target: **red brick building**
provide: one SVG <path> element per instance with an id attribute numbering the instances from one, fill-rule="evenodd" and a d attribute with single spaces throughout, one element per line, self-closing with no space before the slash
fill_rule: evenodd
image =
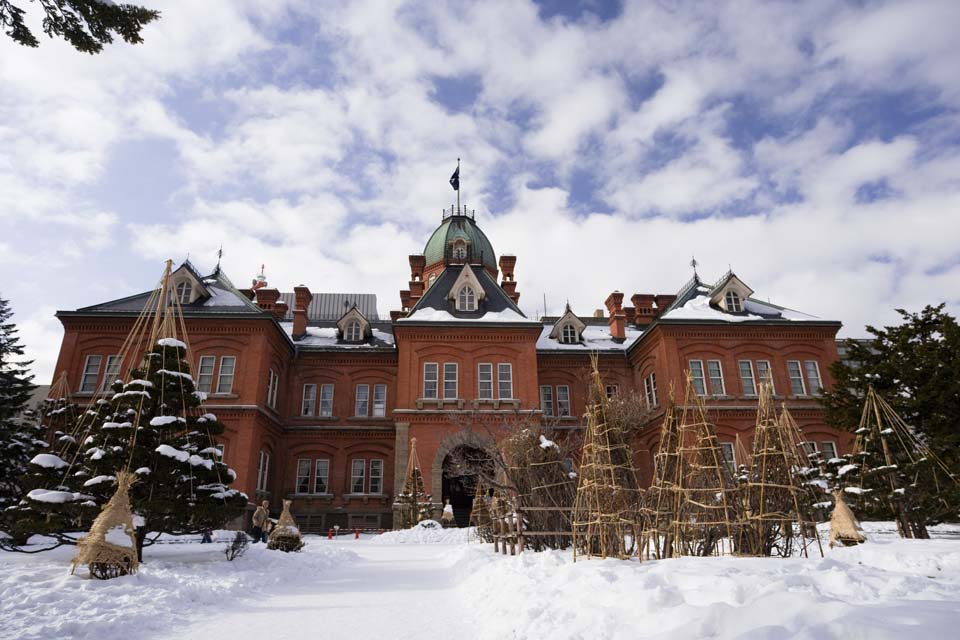
<path id="1" fill-rule="evenodd" d="M 238 474 L 236 487 L 279 508 L 281 498 L 289 497 L 304 530 L 324 530 L 329 527 L 391 527 L 393 497 L 402 486 L 411 438 L 415 437 L 426 484 L 438 505 L 449 496 L 461 516 L 469 501 L 449 466 L 458 447 L 489 448 L 488 431 L 463 427 L 541 421 L 572 429 L 580 428 L 586 400 L 585 373 L 595 352 L 609 393 L 638 393 L 652 413 L 635 446 L 642 479 L 648 483 L 668 388 L 684 389 L 684 371 L 691 370 L 731 461 L 737 456 L 736 439 L 749 451 L 759 379 L 771 374 L 777 399 L 788 406 L 811 443 L 828 454 L 847 451 L 850 438 L 825 426 L 816 395 L 831 383 L 827 366 L 838 357 L 835 336 L 841 325 L 751 298 L 753 291 L 731 271 L 711 286 L 695 276 L 675 294 L 634 294 L 624 306 L 624 293 L 612 292 L 605 299 L 606 310 L 581 317 L 568 308 L 561 318 L 530 319 L 517 307 L 516 257 L 496 254 L 472 216 L 449 210 L 421 253 L 409 256 L 409 286 L 400 293 L 401 309 L 381 320 L 374 295 L 315 293 L 301 284 L 288 294 L 267 286 L 262 277 L 249 289 L 237 289 L 220 269 L 204 277 L 186 262 L 172 276 L 186 316 L 196 383 L 208 395 L 207 405 L 226 425 L 225 460 Z M 78 399 L 91 398 L 116 376 L 116 354 L 150 293 L 57 314 L 66 329 L 55 375 L 65 370 Z"/>

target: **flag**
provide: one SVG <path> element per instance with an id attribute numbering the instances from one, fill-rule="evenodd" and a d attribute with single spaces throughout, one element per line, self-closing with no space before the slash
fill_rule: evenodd
<path id="1" fill-rule="evenodd" d="M 455 191 L 459 191 L 460 182 L 459 175 L 459 168 L 460 170 L 459 163 L 457 167 L 452 175 L 449 181 L 450 184 Z"/>

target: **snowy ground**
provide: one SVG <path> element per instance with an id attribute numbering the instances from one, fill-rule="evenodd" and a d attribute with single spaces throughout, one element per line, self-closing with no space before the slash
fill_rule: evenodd
<path id="1" fill-rule="evenodd" d="M 406 532 L 331 541 L 310 535 L 303 553 L 287 555 L 254 544 L 246 555 L 229 564 L 222 554 L 222 545 L 168 544 L 151 547 L 138 575 L 101 583 L 69 575 L 70 548 L 32 556 L 0 552 L 0 638 L 39 639 L 227 638 L 233 640 L 318 637 L 393 638 L 451 637 L 505 640 L 511 638 L 828 638 L 956 638 L 960 627 L 960 527 L 941 527 L 932 541 L 901 541 L 885 527 L 867 526 L 872 541 L 858 548 L 827 550 L 825 559 L 684 558 L 658 562 L 572 561 L 568 552 L 529 553 L 513 558 L 493 554 L 491 546 L 463 541 L 464 531 Z"/>

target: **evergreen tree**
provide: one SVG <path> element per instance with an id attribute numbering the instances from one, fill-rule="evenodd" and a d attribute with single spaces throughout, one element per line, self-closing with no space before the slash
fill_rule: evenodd
<path id="1" fill-rule="evenodd" d="M 112 43 L 114 34 L 119 36 L 128 43 L 134 44 L 143 42 L 140 33 L 143 27 L 159 17 L 159 12 L 135 5 L 101 0 L 43 0 L 37 4 L 44 10 L 43 30 L 50 37 L 61 37 L 79 51 L 93 54 L 101 52 L 104 44 Z M 24 11 L 10 0 L 0 0 L 0 26 L 6 35 L 19 44 L 31 47 L 39 47 L 39 41 L 24 21 Z"/>
<path id="2" fill-rule="evenodd" d="M 27 463 L 46 443 L 41 440 L 41 429 L 32 412 L 27 411 L 27 404 L 35 387 L 32 383 L 33 376 L 28 374 L 29 362 L 23 361 L 24 347 L 20 343 L 15 324 L 11 322 L 12 313 L 8 301 L 0 298 L 0 513 L 22 496 L 22 487 L 19 480 L 25 471 Z"/>
<path id="3" fill-rule="evenodd" d="M 220 451 L 213 443 L 225 428 L 212 413 L 199 414 L 201 393 L 196 392 L 185 356 L 185 344 L 175 339 L 161 339 L 146 356 L 143 368 L 131 372 L 129 382 L 116 381 L 111 399 L 101 399 L 81 415 L 75 434 L 64 434 L 59 455 L 37 456 L 26 479 L 32 489 L 19 509 L 21 517 L 16 533 L 21 542 L 29 533 L 56 533 L 84 529 L 113 494 L 116 472 L 129 468 L 139 479 L 130 489 L 130 502 L 138 520 L 137 549 L 140 560 L 148 533 L 185 534 L 219 527 L 240 514 L 247 503 L 246 495 L 229 487 L 236 474 L 220 460 Z"/>
<path id="4" fill-rule="evenodd" d="M 823 399 L 828 423 L 837 428 L 853 431 L 859 427 L 868 389 L 871 385 L 883 397 L 910 428 L 914 437 L 941 458 L 954 476 L 960 475 L 960 328 L 955 318 L 944 312 L 944 304 L 928 306 L 917 314 L 897 309 L 903 324 L 881 328 L 866 327 L 874 339 L 867 341 L 846 340 L 847 358 L 830 366 L 835 382 L 833 389 L 824 393 Z M 918 519 L 930 524 L 944 517 L 955 517 L 960 506 L 960 494 L 955 483 L 936 483 L 936 473 L 921 473 L 920 478 L 929 478 L 930 486 L 915 486 L 916 506 L 925 511 L 929 507 L 928 517 Z M 862 468 L 860 481 L 867 487 L 873 480 L 889 482 L 888 471 L 870 472 L 887 465 L 882 454 L 882 438 L 874 437 L 869 443 L 877 449 L 865 453 L 872 459 L 866 467 L 861 459 L 850 460 Z M 872 518 L 892 518 L 891 500 L 880 499 L 877 493 L 869 499 L 863 497 L 858 506 L 867 511 L 860 516 Z M 900 488 L 917 485 L 915 464 L 897 460 L 901 466 L 897 474 L 903 476 Z M 920 467 L 932 461 L 920 461 Z"/>

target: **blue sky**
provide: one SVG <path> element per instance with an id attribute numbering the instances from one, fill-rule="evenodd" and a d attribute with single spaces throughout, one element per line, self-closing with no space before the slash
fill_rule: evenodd
<path id="1" fill-rule="evenodd" d="M 589 315 L 611 291 L 669 293 L 688 280 L 692 254 L 707 278 L 719 277 L 730 266 L 763 298 L 845 323 L 844 335 L 864 335 L 863 326 L 895 322 L 894 308 L 946 302 L 955 314 L 960 307 L 960 43 L 953 32 L 960 15 L 956 2 L 479 2 L 328 2 L 171 1 L 142 0 L 164 16 L 144 31 L 144 45 L 117 44 L 91 57 L 44 37 L 37 50 L 0 40 L 0 210 L 7 232 L 0 239 L 0 262 L 7 276 L 0 293 L 11 301 L 40 382 L 50 380 L 63 331 L 52 313 L 138 292 L 153 286 L 167 257 L 211 268 L 222 243 L 226 272 L 241 286 L 265 263 L 269 283 L 287 291 L 301 282 L 315 290 L 376 292 L 382 315 L 395 308 L 408 278 L 406 254 L 419 251 L 455 196 L 446 181 L 461 156 L 463 196 L 498 251 L 516 254 L 521 305 L 529 315 L 558 312 L 568 298 L 577 312 Z"/>

